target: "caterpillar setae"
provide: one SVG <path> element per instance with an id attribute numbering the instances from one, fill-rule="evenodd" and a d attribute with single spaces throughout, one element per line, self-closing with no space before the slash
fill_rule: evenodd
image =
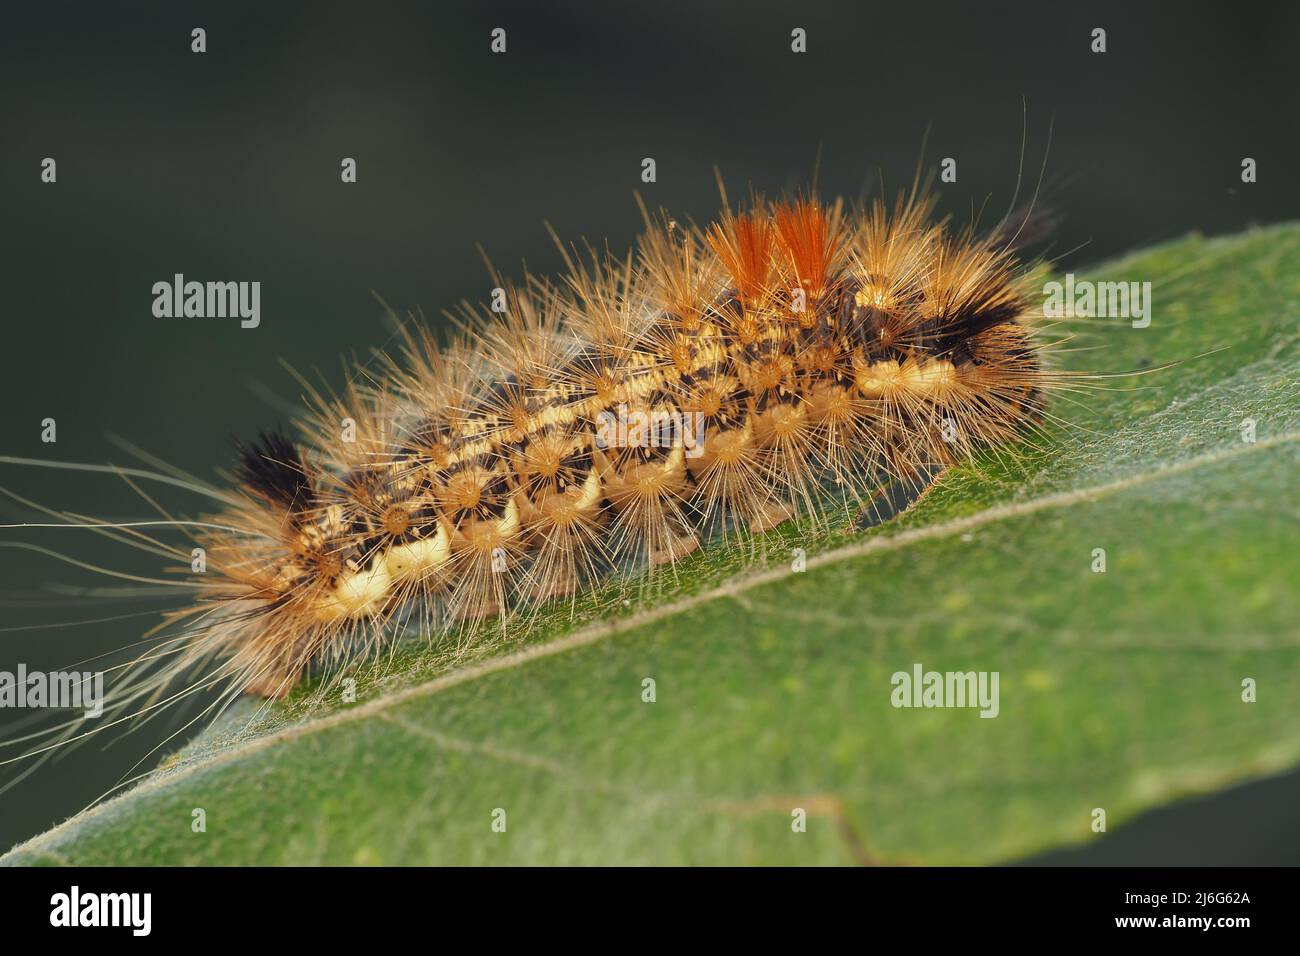
<path id="1" fill-rule="evenodd" d="M 308 407 L 293 435 L 275 429 L 238 445 L 233 489 L 211 491 L 222 510 L 185 525 L 203 567 L 183 567 L 193 603 L 165 615 L 166 638 L 148 656 L 171 676 L 201 668 L 204 685 L 281 698 L 315 667 L 358 659 L 388 642 L 401 621 L 431 633 L 470 628 L 577 594 L 616 574 L 655 575 L 716 538 L 761 532 L 798 515 L 817 523 L 861 509 L 892 482 L 923 486 L 935 473 L 984 449 L 1017 443 L 1045 419 L 1045 394 L 1067 378 L 1050 367 L 1050 350 L 1030 299 L 1037 264 L 1018 260 L 1031 217 L 1012 218 L 984 234 L 937 217 L 933 195 L 915 186 L 895 200 L 853 205 L 804 197 L 731 206 L 725 196 L 718 220 L 704 228 L 642 209 L 646 230 L 626 255 L 562 244 L 567 274 L 555 281 L 528 274 L 515 284 L 495 274 L 491 305 L 459 307 L 453 335 L 442 338 L 419 323 L 402 325 L 400 347 L 381 354 L 337 394 L 305 385 Z M 188 563 L 192 549 L 164 545 L 137 528 L 113 532 Z M 125 699 L 155 701 L 163 685 L 155 680 Z"/>

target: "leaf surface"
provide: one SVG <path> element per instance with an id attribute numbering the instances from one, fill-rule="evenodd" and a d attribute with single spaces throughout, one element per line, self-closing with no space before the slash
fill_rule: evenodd
<path id="1" fill-rule="evenodd" d="M 574 612 L 560 610 L 487 646 L 407 652 L 358 674 L 358 702 L 343 705 L 335 688 L 260 711 L 245 701 L 144 783 L 9 852 L 3 863 L 148 864 L 540 864 L 995 863 L 1094 838 L 1093 808 L 1106 810 L 1108 830 L 1152 806 L 1293 766 L 1300 758 L 1300 519 L 1296 480 L 1300 431 L 1300 226 L 1284 226 L 1211 241 L 1190 237 L 1102 266 L 1086 277 L 1152 282 L 1152 325 L 1138 330 L 1119 318 L 1067 324 L 1066 367 L 1116 372 L 1178 364 L 1062 396 L 1050 410 L 1067 421 L 1014 461 L 998 454 L 946 474 L 910 511 L 870 531 L 819 536 L 787 526 L 744 548 L 714 548 L 685 562 L 672 583 L 650 595 L 613 588 Z M 926 670 L 998 672 L 999 714 L 983 720 L 976 709 L 894 708 L 891 676 L 919 664 Z M 807 550 L 806 572 L 792 572 L 793 548 Z M 1242 701 L 1243 679 L 1257 681 L 1257 702 Z M 206 832 L 192 831 L 194 808 L 206 811 Z M 1106 572 L 1092 571 L 1096 548 L 1106 551 Z M 654 679 L 655 702 L 642 701 L 645 679 Z M 791 825 L 805 811 L 806 833 Z"/>

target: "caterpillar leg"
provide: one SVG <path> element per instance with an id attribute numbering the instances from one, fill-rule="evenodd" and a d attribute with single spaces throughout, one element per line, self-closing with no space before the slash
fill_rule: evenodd
<path id="1" fill-rule="evenodd" d="M 749 522 L 749 530 L 753 533 L 761 533 L 772 529 L 796 516 L 792 505 L 782 501 L 772 501 L 762 507 L 758 514 L 754 515 Z"/>
<path id="2" fill-rule="evenodd" d="M 649 558 L 649 564 L 653 567 L 677 562 L 699 549 L 701 545 L 699 537 L 692 533 L 686 533 L 665 538 L 660 541 L 661 546 L 650 553 Z"/>

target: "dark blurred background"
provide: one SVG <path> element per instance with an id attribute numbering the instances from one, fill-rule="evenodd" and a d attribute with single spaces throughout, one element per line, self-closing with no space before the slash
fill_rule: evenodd
<path id="1" fill-rule="evenodd" d="M 943 190 L 945 210 L 995 221 L 1012 198 L 1022 147 L 1031 190 L 1055 119 L 1046 179 L 1065 221 L 1052 252 L 1071 267 L 1192 231 L 1214 234 L 1298 216 L 1300 184 L 1294 174 L 1300 9 L 1293 5 L 1151 4 L 923 4 L 543 3 L 367 4 L 27 4 L 6 8 L 0 43 L 0 267 L 5 285 L 0 454 L 127 464 L 113 433 L 207 479 L 232 459 L 228 437 L 280 421 L 299 391 L 278 360 L 341 382 L 339 356 L 381 345 L 390 335 L 374 290 L 399 312 L 422 308 L 431 321 L 460 298 L 485 299 L 490 286 L 475 243 L 500 267 L 553 271 L 560 260 L 542 225 L 624 249 L 640 225 L 632 191 L 682 217 L 705 219 L 716 209 L 715 164 L 735 194 L 806 186 L 818 163 L 821 192 L 856 196 L 884 182 L 889 192 L 911 181 L 929 127 L 925 169 L 954 156 L 959 180 Z M 1157 812 L 1058 862 L 1300 862 L 1299 774 Z M 96 742 L 39 769 L 0 798 L 0 850 L 85 806 L 171 729 L 161 720 L 104 752 Z M 0 549 L 0 627 L 17 628 L 148 610 L 71 590 L 105 582 L 36 553 Z M 146 618 L 0 634 L 0 667 L 60 668 L 139 638 Z M 154 319 L 151 286 L 179 271 L 196 280 L 260 280 L 262 326 L 242 331 L 236 319 Z M 110 518 L 149 518 L 149 509 L 113 477 L 0 466 L 0 485 L 49 504 Z M 25 530 L 0 537 L 74 552 L 83 559 L 154 574 L 155 565 L 79 532 Z M 1 499 L 0 522 L 30 519 L 30 511 Z M 340 183 L 341 158 L 357 158 L 358 183 Z M 192 514 L 202 503 L 176 491 L 164 500 Z M 57 419 L 58 444 L 40 443 L 40 421 Z M 507 54 L 488 51 L 493 27 L 507 29 Z M 1244 156 L 1258 160 L 1258 183 L 1240 183 Z M 42 158 L 57 159 L 57 185 L 40 182 Z M 1089 52 L 1093 27 L 1107 30 L 1107 53 Z M 207 53 L 190 52 L 192 28 L 207 30 Z M 657 160 L 657 183 L 640 182 L 642 158 Z M 793 28 L 807 30 L 807 54 L 790 52 Z M 13 736 L 13 712 L 0 712 L 0 739 Z"/>

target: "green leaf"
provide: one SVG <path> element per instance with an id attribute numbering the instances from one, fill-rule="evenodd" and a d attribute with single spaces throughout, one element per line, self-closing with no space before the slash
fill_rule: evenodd
<path id="1" fill-rule="evenodd" d="M 1153 282 L 1153 323 L 1143 330 L 1117 319 L 1075 323 L 1066 366 L 1109 372 L 1176 364 L 1062 397 L 1052 411 L 1071 420 L 1014 463 L 999 455 L 949 473 L 907 513 L 868 532 L 820 536 L 787 526 L 746 549 L 713 549 L 688 561 L 670 587 L 649 595 L 614 588 L 575 611 L 556 610 L 528 628 L 477 648 L 415 650 L 359 673 L 356 704 L 320 689 L 259 713 L 246 701 L 146 782 L 10 852 L 6 863 L 992 863 L 1094 838 L 1092 809 L 1104 808 L 1110 831 L 1147 807 L 1292 766 L 1300 756 L 1300 561 L 1296 483 L 1300 425 L 1300 226 L 1285 226 L 1218 240 L 1184 239 L 1101 267 L 1092 277 Z M 891 675 L 919 664 L 936 671 L 998 671 L 1001 710 L 990 720 L 971 709 L 910 709 L 891 706 Z M 794 547 L 808 550 L 806 573 L 791 573 Z M 1242 702 L 1242 679 L 1257 681 L 1258 702 Z M 1092 572 L 1093 549 L 1106 549 L 1106 573 Z M 791 829 L 795 807 L 808 812 L 806 833 Z M 192 832 L 193 809 L 206 810 L 206 832 Z M 656 702 L 642 702 L 643 679 L 655 679 Z M 506 832 L 492 830 L 496 808 L 506 811 Z M 1243 441 L 1243 420 L 1255 420 L 1256 441 Z"/>

